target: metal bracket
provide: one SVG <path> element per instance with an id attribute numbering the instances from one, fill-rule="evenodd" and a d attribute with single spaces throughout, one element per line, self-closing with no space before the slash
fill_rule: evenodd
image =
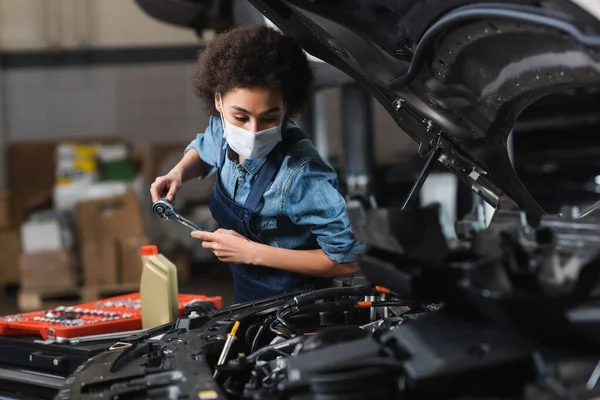
<path id="1" fill-rule="evenodd" d="M 411 188 L 408 194 L 406 199 L 401 208 L 403 211 L 411 203 L 418 194 L 423 185 L 424 184 L 441 152 L 442 142 L 442 136 L 440 135 L 437 140 L 435 145 L 432 149 L 427 156 L 428 157 L 416 181 Z"/>

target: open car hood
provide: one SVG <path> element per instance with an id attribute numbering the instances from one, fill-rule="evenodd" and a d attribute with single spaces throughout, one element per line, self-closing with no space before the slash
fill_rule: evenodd
<path id="1" fill-rule="evenodd" d="M 509 1 L 427 0 L 249 0 L 253 5 L 283 31 L 295 37 L 307 52 L 337 67 L 364 85 L 392 116 L 400 128 L 419 143 L 419 154 L 441 162 L 495 208 L 524 210 L 534 224 L 545 213 L 517 177 L 509 159 L 506 144 L 515 120 L 525 108 L 545 96 L 573 89 L 600 86 L 600 10 L 600 0 Z"/>

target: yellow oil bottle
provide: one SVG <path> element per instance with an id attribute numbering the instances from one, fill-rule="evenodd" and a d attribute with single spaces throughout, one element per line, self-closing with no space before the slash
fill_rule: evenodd
<path id="1" fill-rule="evenodd" d="M 140 291 L 142 318 L 142 329 L 148 329 L 174 321 L 179 317 L 178 304 L 178 291 L 177 270 L 176 266 L 165 257 L 158 252 L 158 247 L 154 245 L 140 247 L 143 266 L 140 285 Z"/>

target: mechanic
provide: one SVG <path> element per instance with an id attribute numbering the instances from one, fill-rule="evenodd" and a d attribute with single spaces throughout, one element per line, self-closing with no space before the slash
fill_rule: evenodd
<path id="1" fill-rule="evenodd" d="M 171 203 L 182 183 L 196 177 L 205 178 L 216 172 L 217 177 L 209 204 L 212 215 L 222 228 L 214 232 L 194 231 L 192 236 L 203 241 L 202 246 L 209 249 L 223 262 L 229 263 L 233 274 L 235 299 L 236 303 L 272 296 L 294 289 L 312 289 L 330 286 L 332 278 L 355 273 L 358 269 L 356 261 L 364 246 L 355 240 L 345 210 L 345 201 L 337 189 L 338 178 L 333 168 L 319 154 L 292 119 L 309 99 L 313 76 L 306 56 L 299 45 L 290 38 L 267 26 L 242 26 L 217 35 L 200 55 L 192 81 L 196 93 L 206 104 L 211 114 L 208 128 L 189 144 L 181 161 L 167 174 L 157 178 L 151 186 L 152 200 L 156 201 L 165 195 Z"/>

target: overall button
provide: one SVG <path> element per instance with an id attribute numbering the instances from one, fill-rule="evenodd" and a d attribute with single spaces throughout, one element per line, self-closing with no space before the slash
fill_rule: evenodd
<path id="1" fill-rule="evenodd" d="M 246 218 L 248 218 L 250 215 L 249 211 L 245 210 L 243 212 L 243 216 Z"/>

